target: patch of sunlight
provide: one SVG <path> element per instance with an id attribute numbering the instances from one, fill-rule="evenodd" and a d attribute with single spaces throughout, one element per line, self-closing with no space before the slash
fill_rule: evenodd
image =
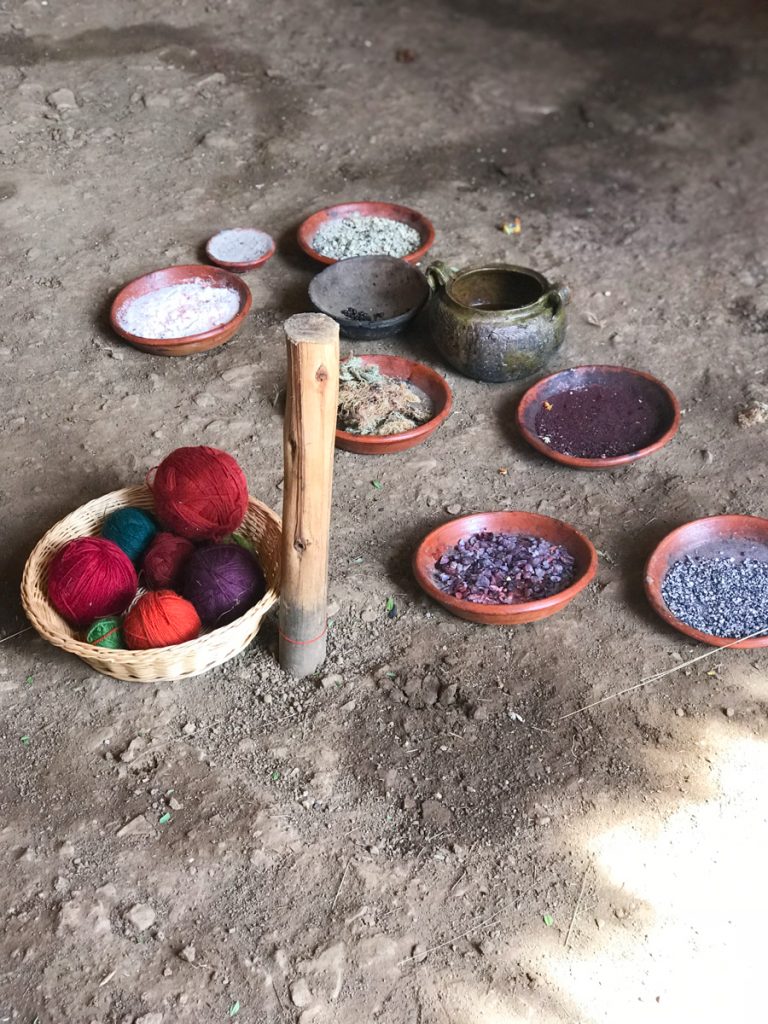
<path id="1" fill-rule="evenodd" d="M 598 888 L 602 878 L 624 893 L 611 901 L 618 910 L 634 907 L 624 919 L 585 906 L 571 947 L 550 950 L 541 966 L 581 1024 L 678 1024 L 694 1020 L 699 1024 L 721 1024 L 741 1013 L 762 1017 L 765 985 L 765 934 L 768 905 L 768 745 L 716 726 L 705 742 L 716 796 L 703 802 L 682 804 L 664 820 L 648 809 L 641 817 L 613 826 L 589 842 Z M 599 932 L 594 924 L 598 913 L 607 920 Z"/>

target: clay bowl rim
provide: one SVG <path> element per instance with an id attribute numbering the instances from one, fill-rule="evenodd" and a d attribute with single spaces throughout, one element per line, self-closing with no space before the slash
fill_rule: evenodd
<path id="1" fill-rule="evenodd" d="M 432 381 L 443 396 L 443 402 L 434 416 L 424 423 L 407 431 L 388 435 L 358 435 L 337 428 L 335 432 L 335 445 L 353 445 L 368 448 L 367 454 L 383 454 L 396 447 L 398 451 L 416 446 L 437 430 L 451 413 L 453 406 L 453 392 L 447 380 L 438 372 L 425 364 L 396 355 L 380 354 L 362 354 L 354 357 L 381 366 L 382 361 L 387 364 L 397 363 L 408 369 L 410 376 L 402 379 L 413 380 L 413 370 L 417 371 L 419 375 Z M 421 386 L 415 381 L 417 387 Z"/>
<path id="2" fill-rule="evenodd" d="M 419 247 L 402 258 L 405 262 L 412 264 L 419 263 L 435 242 L 435 230 L 431 221 L 416 209 L 402 205 L 383 201 L 352 201 L 332 205 L 319 209 L 305 219 L 298 228 L 297 239 L 299 246 L 309 257 L 325 265 L 336 263 L 341 260 L 321 255 L 312 245 L 312 240 L 319 227 L 328 220 L 359 212 L 363 216 L 381 216 L 410 224 L 419 231 L 421 242 Z"/>
<path id="3" fill-rule="evenodd" d="M 768 647 L 768 634 L 747 640 L 735 640 L 706 633 L 688 625 L 675 617 L 664 602 L 661 592 L 663 580 L 671 565 L 702 544 L 692 544 L 680 545 L 686 534 L 708 528 L 709 540 L 734 540 L 741 536 L 747 539 L 747 534 L 736 532 L 736 528 L 754 526 L 751 539 L 760 539 L 768 545 L 768 518 L 741 514 L 724 514 L 704 517 L 686 522 L 668 533 L 654 548 L 646 563 L 643 582 L 647 598 L 653 609 L 662 620 L 682 634 L 713 647 L 727 647 L 735 649 L 748 649 Z"/>
<path id="4" fill-rule="evenodd" d="M 213 234 L 207 241 L 205 247 L 206 256 L 214 266 L 238 272 L 243 272 L 254 269 L 264 264 L 275 254 L 276 248 L 275 240 L 268 232 L 254 228 L 223 228 Z M 254 231 L 268 239 L 271 245 L 257 260 L 237 261 L 228 261 L 214 257 L 210 251 L 210 244 L 220 235 L 227 231 Z"/>
<path id="5" fill-rule="evenodd" d="M 533 384 L 523 395 L 516 410 L 515 419 L 518 430 L 529 445 L 552 460 L 572 468 L 599 470 L 616 468 L 653 454 L 667 445 L 678 432 L 681 419 L 681 409 L 677 398 L 670 388 L 659 379 L 648 372 L 611 364 L 583 364 L 554 372 Z M 542 392 L 559 377 L 579 372 L 585 375 L 599 372 L 606 374 L 622 374 L 643 379 L 656 386 L 666 399 L 672 410 L 672 423 L 653 443 L 628 453 L 603 459 L 576 457 L 557 451 L 541 440 L 534 430 L 530 430 L 524 418 L 532 405 L 540 401 Z"/>
<path id="6" fill-rule="evenodd" d="M 123 286 L 113 300 L 110 310 L 110 324 L 117 334 L 136 347 L 150 352 L 154 349 L 183 349 L 188 346 L 197 346 L 202 342 L 210 341 L 201 351 L 217 347 L 217 344 L 227 341 L 238 331 L 252 306 L 252 295 L 247 285 L 239 276 L 224 268 L 202 264 L 186 264 L 162 268 L 140 275 Z M 192 277 L 225 282 L 237 290 L 241 298 L 240 310 L 232 319 L 207 331 L 172 339 L 153 339 L 131 334 L 118 324 L 117 314 L 127 300 L 175 283 L 181 283 L 180 279 L 187 280 Z M 140 290 L 138 285 L 153 278 L 161 279 L 156 287 Z"/>
<path id="7" fill-rule="evenodd" d="M 504 625 L 526 624 L 519 621 L 522 616 L 543 612 L 542 618 L 560 611 L 590 584 L 596 575 L 598 564 L 597 550 L 587 536 L 567 522 L 545 515 L 517 510 L 499 510 L 472 513 L 449 520 L 429 532 L 421 541 L 413 555 L 412 566 L 417 582 L 428 595 L 449 611 L 460 617 L 467 613 L 482 614 L 487 624 Z M 440 590 L 431 578 L 431 558 L 426 551 L 446 532 L 453 532 L 457 524 L 466 524 L 466 529 L 461 532 L 462 537 L 490 528 L 494 532 L 520 532 L 515 524 L 521 516 L 547 524 L 555 523 L 589 552 L 588 564 L 573 583 L 562 591 L 545 598 L 508 605 L 479 604 L 459 599 Z M 445 550 L 451 542 L 441 542 L 440 547 Z"/>
<path id="8" fill-rule="evenodd" d="M 427 277 L 418 267 L 402 259 L 385 254 L 373 254 L 334 261 L 314 275 L 308 286 L 308 295 L 315 309 L 330 317 L 338 323 L 342 331 L 347 329 L 358 332 L 369 332 L 372 338 L 387 332 L 393 333 L 415 317 L 426 304 L 430 297 L 431 291 Z M 333 313 L 328 306 L 321 306 L 313 294 L 313 287 L 321 276 L 330 271 L 340 274 L 344 273 L 344 265 L 358 260 L 375 261 L 382 261 L 390 265 L 402 264 L 414 278 L 418 277 L 423 285 L 421 300 L 405 312 L 382 320 L 368 322 L 355 320 Z"/>

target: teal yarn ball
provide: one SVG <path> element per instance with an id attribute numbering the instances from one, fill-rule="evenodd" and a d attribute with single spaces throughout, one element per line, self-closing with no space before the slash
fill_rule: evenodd
<path id="1" fill-rule="evenodd" d="M 86 638 L 87 642 L 96 646 L 111 649 L 124 649 L 125 645 L 122 634 L 120 618 L 112 617 L 105 617 L 95 621 L 88 630 Z"/>
<path id="2" fill-rule="evenodd" d="M 101 536 L 117 545 L 135 564 L 142 557 L 157 532 L 157 526 L 153 518 L 142 509 L 127 507 L 115 510 L 106 517 L 102 526 Z"/>

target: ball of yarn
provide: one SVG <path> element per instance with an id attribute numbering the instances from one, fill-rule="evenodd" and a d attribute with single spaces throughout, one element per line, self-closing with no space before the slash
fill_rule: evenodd
<path id="1" fill-rule="evenodd" d="M 123 634 L 127 647 L 131 649 L 147 649 L 171 646 L 195 639 L 201 631 L 201 621 L 194 607 L 188 600 L 169 590 L 158 590 L 145 593 L 139 598 L 126 617 L 123 624 Z"/>
<path id="2" fill-rule="evenodd" d="M 248 495 L 245 475 L 235 459 L 224 451 L 204 446 L 178 448 L 169 454 L 158 467 L 151 485 L 158 517 L 165 527 L 182 536 L 195 540 L 219 540 L 240 527 L 247 509 Z"/>
<path id="3" fill-rule="evenodd" d="M 122 614 L 133 600 L 138 586 L 136 571 L 129 557 L 114 542 L 101 538 L 86 537 L 73 540 L 63 547 L 51 561 L 48 573 L 48 597 L 57 611 L 73 625 L 84 627 L 101 617 Z"/>
<path id="4" fill-rule="evenodd" d="M 101 536 L 113 542 L 124 551 L 133 562 L 137 562 L 141 557 L 157 532 L 157 527 L 152 517 L 142 509 L 127 507 L 117 509 L 106 517 L 102 526 Z"/>
<path id="5" fill-rule="evenodd" d="M 220 626 L 235 619 L 259 600 L 264 594 L 266 589 L 264 575 L 258 562 L 251 552 L 235 544 L 205 546 L 195 551 L 186 563 L 182 591 L 195 607 L 203 623 L 210 626 Z"/>
<path id="6" fill-rule="evenodd" d="M 181 583 L 181 572 L 187 559 L 195 549 L 194 544 L 188 539 L 166 532 L 159 532 L 152 541 L 144 556 L 142 566 L 143 580 L 147 588 L 155 590 L 164 589 L 177 590 Z"/>
<path id="7" fill-rule="evenodd" d="M 95 621 L 88 630 L 86 637 L 88 643 L 104 648 L 113 649 L 121 649 L 125 647 L 121 629 L 120 619 L 113 617 L 105 617 Z"/>

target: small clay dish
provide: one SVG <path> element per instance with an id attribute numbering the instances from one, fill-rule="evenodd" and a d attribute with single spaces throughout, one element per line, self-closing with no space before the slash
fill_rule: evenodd
<path id="1" fill-rule="evenodd" d="M 431 399 L 435 412 L 432 419 L 408 431 L 383 436 L 359 435 L 336 429 L 336 448 L 360 454 L 382 455 L 402 451 L 420 444 L 432 435 L 450 414 L 453 402 L 452 392 L 446 380 L 434 370 L 423 364 L 399 357 L 384 355 L 364 355 L 359 358 L 365 363 L 378 366 L 383 375 L 402 379 L 411 383 Z"/>
<path id="2" fill-rule="evenodd" d="M 670 389 L 658 379 L 644 372 L 624 367 L 605 365 L 584 365 L 561 371 L 546 377 L 535 384 L 524 394 L 517 409 L 516 420 L 519 431 L 530 445 L 549 458 L 569 467 L 593 470 L 605 470 L 628 464 L 658 451 L 672 439 L 678 430 L 680 421 L 680 409 L 678 401 Z M 622 380 L 632 382 L 635 392 L 641 394 L 645 403 L 656 411 L 657 431 L 650 442 L 627 453 L 601 458 L 586 458 L 573 456 L 557 450 L 543 440 L 536 428 L 537 417 L 544 404 L 563 392 L 586 388 L 591 385 L 617 386 Z"/>
<path id="3" fill-rule="evenodd" d="M 413 570 L 418 582 L 428 595 L 457 617 L 476 623 L 495 625 L 516 625 L 543 619 L 563 610 L 595 577 L 597 566 L 597 553 L 591 542 L 571 525 L 548 516 L 517 511 L 498 511 L 463 516 L 444 524 L 428 534 L 416 550 L 413 560 Z M 526 535 L 543 538 L 552 543 L 564 546 L 575 559 L 575 580 L 569 587 L 547 598 L 508 605 L 478 604 L 453 597 L 440 589 L 434 579 L 434 565 L 448 548 L 453 547 L 460 539 L 482 531 Z"/>
<path id="4" fill-rule="evenodd" d="M 415 317 L 429 297 L 430 290 L 426 277 L 420 270 L 397 258 L 385 255 L 352 257 L 332 264 L 314 277 L 309 286 L 309 297 L 315 308 L 336 320 L 344 337 L 353 340 L 370 340 L 398 333 Z"/>
<path id="5" fill-rule="evenodd" d="M 260 230 L 247 228 L 236 228 L 223 230 L 212 236 L 206 244 L 206 255 L 211 262 L 217 265 L 236 272 L 243 272 L 254 269 L 263 264 L 273 256 L 275 251 L 275 242 L 270 235 Z"/>
<path id="6" fill-rule="evenodd" d="M 115 332 L 138 349 L 155 355 L 179 356 L 199 353 L 221 346 L 232 338 L 240 328 L 251 307 L 252 299 L 250 290 L 240 277 L 225 269 L 203 265 L 181 265 L 155 271 L 137 278 L 123 287 L 112 303 L 110 314 L 110 323 Z M 239 310 L 228 321 L 196 334 L 170 338 L 157 339 L 130 333 L 121 323 L 123 315 L 131 303 L 150 293 L 176 285 L 199 283 L 220 288 L 234 289 L 239 295 Z"/>
<path id="7" fill-rule="evenodd" d="M 333 264 L 338 260 L 322 255 L 313 247 L 313 239 L 320 226 L 329 220 L 340 219 L 353 214 L 382 217 L 408 224 L 420 233 L 420 246 L 403 257 L 407 263 L 417 263 L 422 259 L 434 243 L 435 233 L 432 223 L 422 214 L 408 207 L 385 202 L 351 202 L 332 206 L 320 210 L 308 217 L 299 227 L 297 239 L 300 246 L 308 256 L 324 264 Z"/>
<path id="8" fill-rule="evenodd" d="M 730 647 L 737 649 L 768 647 L 768 634 L 736 642 L 732 639 L 712 635 L 693 628 L 675 617 L 664 602 L 661 588 L 666 574 L 675 563 L 686 557 L 749 557 L 768 562 L 768 519 L 745 515 L 718 515 L 690 521 L 669 533 L 653 551 L 646 566 L 644 584 L 647 597 L 655 612 L 672 627 L 689 637 L 714 647 Z"/>

